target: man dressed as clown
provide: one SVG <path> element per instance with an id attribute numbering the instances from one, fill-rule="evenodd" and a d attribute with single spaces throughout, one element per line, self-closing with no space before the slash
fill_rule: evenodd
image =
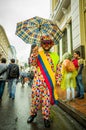
<path id="1" fill-rule="evenodd" d="M 56 104 L 58 99 L 56 83 L 55 79 L 55 75 L 56 67 L 59 61 L 59 56 L 54 52 L 50 52 L 50 50 L 54 44 L 53 40 L 49 37 L 51 36 L 42 36 L 41 39 L 41 44 L 40 42 L 41 49 L 35 44 L 32 45 L 31 53 L 30 58 L 30 65 L 34 66 L 34 78 L 32 88 L 32 100 L 31 105 L 30 116 L 27 120 L 27 123 L 31 123 L 37 115 L 37 113 L 41 106 L 42 110 L 42 113 L 44 121 L 44 124 L 46 128 L 50 127 L 50 123 L 49 119 L 50 115 L 50 106 Z"/>

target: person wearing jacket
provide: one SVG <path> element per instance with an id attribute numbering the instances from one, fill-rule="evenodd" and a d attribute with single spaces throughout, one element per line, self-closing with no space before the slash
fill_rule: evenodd
<path id="1" fill-rule="evenodd" d="M 7 77 L 7 71 L 8 65 L 6 63 L 6 59 L 4 58 L 1 59 L 0 68 L 0 103 L 2 101 L 3 91 L 4 93 L 5 84 Z"/>
<path id="2" fill-rule="evenodd" d="M 8 86 L 9 94 L 9 98 L 12 98 L 14 101 L 15 97 L 16 87 L 17 81 L 19 77 L 19 67 L 16 63 L 15 65 L 15 59 L 11 59 L 11 62 L 8 66 Z"/>

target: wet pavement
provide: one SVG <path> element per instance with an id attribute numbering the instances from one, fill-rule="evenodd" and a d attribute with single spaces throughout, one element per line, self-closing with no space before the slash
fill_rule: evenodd
<path id="1" fill-rule="evenodd" d="M 42 116 L 41 111 L 39 111 L 37 117 L 33 122 L 34 123 L 29 124 L 27 123 L 27 119 L 29 115 L 30 110 L 31 98 L 31 89 L 30 87 L 26 85 L 27 86 L 22 87 L 20 83 L 17 86 L 16 92 L 16 96 L 15 100 L 10 99 L 8 95 L 8 89 L 6 85 L 5 89 L 2 102 L 0 105 L 0 130 L 41 130 L 39 129 L 44 130 L 49 129 L 44 127 L 44 122 Z M 64 130 L 85 130 L 82 126 L 71 117 L 65 112 L 58 107 L 56 106 L 52 106 L 51 111 L 50 120 L 51 118 L 51 128 L 50 126 L 49 130 Z"/>

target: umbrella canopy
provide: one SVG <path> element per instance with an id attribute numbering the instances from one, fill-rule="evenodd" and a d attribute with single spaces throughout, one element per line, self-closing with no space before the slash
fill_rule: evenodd
<path id="1" fill-rule="evenodd" d="M 62 33 L 58 26 L 50 20 L 46 19 L 36 16 L 36 17 L 31 18 L 27 20 L 17 23 L 16 31 L 16 35 L 20 37 L 24 42 L 31 44 L 35 43 L 40 44 L 40 40 L 41 36 L 45 36 L 46 35 L 50 36 L 52 40 L 53 40 L 55 44 L 58 44 L 59 40 L 61 39 L 63 34 Z"/>

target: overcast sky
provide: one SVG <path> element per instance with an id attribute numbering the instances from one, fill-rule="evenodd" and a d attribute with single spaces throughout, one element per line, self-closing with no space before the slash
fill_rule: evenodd
<path id="1" fill-rule="evenodd" d="M 39 16 L 45 18 L 49 18 L 50 14 L 50 0 L 0 0 L 0 23 L 4 28 L 6 32 L 8 39 L 10 43 L 10 44 L 14 45 L 17 51 L 17 56 L 22 60 L 26 59 L 27 62 L 27 58 L 29 54 L 30 49 L 30 45 L 25 43 L 25 42 L 22 41 L 19 37 L 15 35 L 16 25 L 16 23 L 30 18 L 35 16 Z"/>

